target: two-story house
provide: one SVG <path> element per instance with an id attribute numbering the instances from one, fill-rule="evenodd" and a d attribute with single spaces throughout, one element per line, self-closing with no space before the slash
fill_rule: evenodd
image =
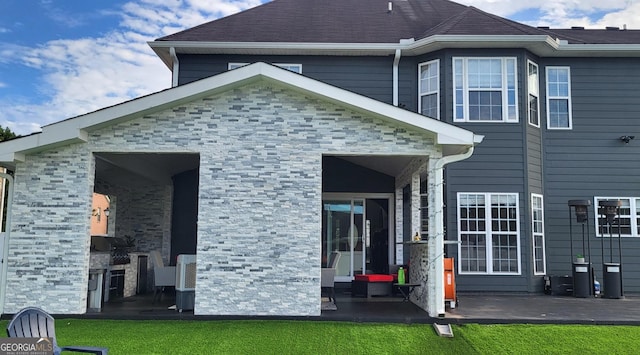
<path id="1" fill-rule="evenodd" d="M 445 314 L 442 257 L 455 257 L 458 291 L 543 292 L 543 276 L 571 274 L 574 253 L 586 253 L 598 278 L 605 262 L 624 260 L 622 276 L 625 292 L 640 291 L 640 265 L 636 260 L 640 196 L 636 175 L 640 169 L 636 154 L 634 115 L 639 112 L 640 32 L 616 28 L 596 30 L 535 28 L 446 0 L 276 0 L 148 43 L 171 71 L 174 85 L 170 89 L 44 127 L 43 132 L 0 144 L 0 161 L 14 171 L 12 219 L 0 296 L 6 312 L 18 310 L 29 299 L 60 313 L 82 313 L 86 310 L 87 270 L 91 268 L 89 233 L 92 192 L 110 195 L 116 236 L 134 236 L 139 253 L 160 249 L 168 263 L 179 254 L 197 254 L 195 314 L 284 315 L 316 315 L 320 313 L 320 269 L 334 250 L 341 253 L 335 281 L 350 282 L 357 273 L 388 273 L 390 265 L 407 264 L 419 252 L 422 262 L 409 264 L 410 277 L 423 284 L 411 299 L 434 316 Z M 590 200 L 584 238 L 590 247 L 585 250 L 580 227 L 571 228 L 570 200 Z M 621 200 L 615 227 L 603 226 L 595 207 L 602 200 Z"/>

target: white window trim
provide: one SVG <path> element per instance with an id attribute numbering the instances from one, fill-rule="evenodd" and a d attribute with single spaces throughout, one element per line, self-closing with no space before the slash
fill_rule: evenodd
<path id="1" fill-rule="evenodd" d="M 272 65 L 300 74 L 302 74 L 302 64 L 290 63 L 271 63 Z M 237 62 L 232 62 L 228 63 L 228 70 L 229 70 L 235 69 L 249 64 L 251 63 Z M 295 68 L 298 70 L 293 70 L 293 68 Z"/>
<path id="2" fill-rule="evenodd" d="M 608 233 L 602 234 L 599 222 L 601 217 L 598 210 L 599 208 L 598 202 L 602 200 L 629 200 L 630 215 L 622 215 L 622 217 L 626 217 L 630 218 L 630 226 L 631 234 L 621 234 L 620 237 L 625 238 L 635 238 L 640 237 L 638 233 L 638 224 L 637 220 L 640 216 L 634 213 L 640 205 L 637 200 L 640 200 L 640 197 L 622 197 L 618 196 L 612 197 L 594 196 L 594 209 L 595 224 L 594 222 L 595 229 L 595 233 L 596 237 L 602 237 L 609 238 L 610 236 Z M 617 238 L 619 234 L 614 233 L 612 237 Z"/>
<path id="3" fill-rule="evenodd" d="M 572 104 L 571 75 L 570 66 L 547 66 L 545 69 L 545 75 L 546 105 L 547 127 L 548 130 L 572 130 Z M 549 71 L 551 69 L 566 69 L 568 77 L 568 96 L 551 96 L 548 91 Z M 550 114 L 550 107 L 549 103 L 551 99 L 566 99 L 568 103 L 568 127 L 551 127 Z"/>
<path id="4" fill-rule="evenodd" d="M 534 62 L 530 60 L 527 60 L 527 68 L 526 66 L 527 74 L 527 107 L 526 107 L 528 123 L 532 126 L 540 128 L 540 97 L 539 92 L 540 94 L 539 83 L 540 75 L 539 66 Z M 530 114 L 529 101 L 529 95 L 534 95 L 537 99 L 537 106 L 536 110 L 538 114 L 537 120 L 537 124 L 532 123 Z M 531 65 L 535 66 L 537 72 L 536 77 L 537 79 L 535 83 L 537 92 L 532 93 L 530 89 L 531 83 L 529 82 L 530 78 L 529 67 Z"/>
<path id="5" fill-rule="evenodd" d="M 521 275 L 521 265 L 522 261 L 521 254 L 520 216 L 519 199 L 519 193 L 497 192 L 493 193 L 473 192 L 458 192 L 456 203 L 457 227 L 458 231 L 457 235 L 458 241 L 458 258 L 460 258 L 462 246 L 461 234 L 460 202 L 461 195 L 485 195 L 485 204 L 489 200 L 489 205 L 485 212 L 485 224 L 487 227 L 485 240 L 487 240 L 486 251 L 487 272 L 471 272 L 462 270 L 462 260 L 457 261 L 458 267 L 458 274 L 463 275 L 481 275 L 504 276 L 512 276 Z M 517 212 L 516 221 L 517 258 L 518 258 L 517 272 L 493 272 L 493 252 L 491 233 L 491 211 L 490 199 L 492 195 L 512 195 L 516 197 L 516 204 L 515 208 Z"/>
<path id="6" fill-rule="evenodd" d="M 480 123 L 519 123 L 518 90 L 518 62 L 516 57 L 452 57 L 452 64 L 453 86 L 453 122 Z M 469 59 L 500 59 L 502 67 L 502 115 L 503 119 L 499 121 L 493 120 L 469 120 L 469 110 L 468 95 L 469 89 L 468 82 L 467 63 Z M 455 80 L 456 75 L 455 60 L 463 60 L 462 76 L 463 80 L 463 92 L 465 99 L 463 103 L 463 119 L 457 118 L 455 110 L 457 105 Z M 509 119 L 508 110 L 508 90 L 507 67 L 507 60 L 514 60 L 514 70 L 515 110 L 515 119 Z"/>
<path id="7" fill-rule="evenodd" d="M 531 226 L 532 240 L 531 238 L 532 246 L 532 256 L 534 275 L 546 275 L 546 243 L 545 236 L 544 213 L 544 200 L 543 195 L 532 193 L 531 196 Z M 542 225 L 542 232 L 536 233 L 534 225 L 536 221 L 535 222 L 534 215 L 534 199 L 540 198 L 541 210 L 541 214 L 540 214 Z M 542 249 L 542 263 L 543 271 L 536 271 L 535 248 L 536 247 L 535 240 L 535 236 L 540 236 L 542 243 L 541 247 Z"/>
<path id="8" fill-rule="evenodd" d="M 437 102 L 437 117 L 431 117 L 440 120 L 440 84 L 439 86 L 440 78 L 440 63 L 439 59 L 419 64 L 418 69 L 418 112 L 422 114 L 422 96 L 427 95 L 436 94 Z M 420 83 L 421 79 L 422 67 L 431 65 L 435 65 L 437 73 L 438 83 L 436 91 L 422 92 Z"/>

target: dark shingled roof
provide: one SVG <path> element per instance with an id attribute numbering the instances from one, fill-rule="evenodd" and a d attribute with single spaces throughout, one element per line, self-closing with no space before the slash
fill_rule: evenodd
<path id="1" fill-rule="evenodd" d="M 265 4 L 170 35 L 157 39 L 159 41 L 232 42 L 328 43 L 397 43 L 402 39 L 413 38 L 417 40 L 436 35 L 548 35 L 554 38 L 565 39 L 572 43 L 606 44 L 617 43 L 640 44 L 640 31 L 618 30 L 581 30 L 577 29 L 557 30 L 532 27 L 447 0 L 392 0 L 393 10 L 388 12 L 388 0 L 275 0 Z"/>
<path id="2" fill-rule="evenodd" d="M 616 27 L 613 27 L 608 29 L 583 29 L 579 28 L 565 29 L 547 29 L 546 32 L 552 37 L 567 40 L 569 44 L 640 44 L 640 30 L 623 30 Z"/>

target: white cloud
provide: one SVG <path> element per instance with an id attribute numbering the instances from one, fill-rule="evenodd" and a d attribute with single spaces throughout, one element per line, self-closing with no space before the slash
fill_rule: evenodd
<path id="1" fill-rule="evenodd" d="M 6 87 L 7 85 L 5 83 L 1 82 L 0 83 L 0 88 Z"/>
<path id="2" fill-rule="evenodd" d="M 176 0 L 142 0 L 127 2 L 122 8 L 120 26 L 102 37 L 71 40 L 53 40 L 32 48 L 8 44 L 0 46 L 0 62 L 28 66 L 41 73 L 41 80 L 37 90 L 46 97 L 46 102 L 38 102 L 22 97 L 0 98 L 0 125 L 20 134 L 27 134 L 40 130 L 41 126 L 99 109 L 167 88 L 171 83 L 171 73 L 145 42 L 260 4 L 259 0 L 238 1 Z"/>
<path id="3" fill-rule="evenodd" d="M 458 3 L 476 7 L 490 13 L 505 17 L 511 16 L 527 10 L 535 10 L 540 12 L 541 17 L 526 22 L 534 26 L 549 26 L 555 28 L 568 28 L 572 26 L 582 26 L 586 28 L 603 28 L 607 26 L 615 26 L 622 27 L 626 23 L 629 28 L 640 28 L 640 19 L 638 5 L 631 0 L 611 0 L 607 1 L 595 0 L 558 0 L 554 1 L 542 0 L 514 1 L 510 0 L 457 0 Z"/>
<path id="4" fill-rule="evenodd" d="M 7 33 L 11 32 L 11 30 L 7 28 L 1 27 L 0 28 L 0 34 L 3 33 Z"/>

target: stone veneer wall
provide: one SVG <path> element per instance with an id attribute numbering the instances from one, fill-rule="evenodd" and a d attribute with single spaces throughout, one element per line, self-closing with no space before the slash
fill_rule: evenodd
<path id="1" fill-rule="evenodd" d="M 191 152 L 200 154 L 199 201 L 195 315 L 320 315 L 321 198 L 322 154 L 439 155 L 434 149 L 432 135 L 392 125 L 385 121 L 348 110 L 286 89 L 260 82 L 92 132 L 88 144 L 66 148 L 63 157 L 52 156 L 49 161 L 64 159 L 78 166 L 73 174 L 64 164 L 50 163 L 47 167 L 52 171 L 21 165 L 19 169 L 29 168 L 28 176 L 22 178 L 19 187 L 25 189 L 25 180 L 34 179 L 39 173 L 66 176 L 69 181 L 83 186 L 75 204 L 65 204 L 64 215 L 79 214 L 76 218 L 83 221 L 67 246 L 74 255 L 73 268 L 66 277 L 54 270 L 47 272 L 51 279 L 41 278 L 42 268 L 32 273 L 37 277 L 30 285 L 8 295 L 13 309 L 33 300 L 36 290 L 44 295 L 36 299 L 57 313 L 73 313 L 83 310 L 86 302 L 86 269 L 88 265 L 88 220 L 93 179 L 89 152 Z M 39 201 L 38 196 L 47 186 L 36 181 L 32 186 L 31 202 Z M 70 262 L 66 254 L 48 262 L 56 265 Z M 17 233 L 16 244 L 35 237 Z M 57 283 L 65 283 L 65 288 L 42 288 Z M 122 210 L 124 203 L 119 195 L 117 209 Z M 38 229 L 37 218 L 34 226 L 17 228 Z M 62 186 L 55 186 L 50 193 L 58 196 L 57 188 Z M 43 243 L 44 250 L 53 241 Z"/>
<path id="2" fill-rule="evenodd" d="M 74 144 L 26 156 L 25 162 L 18 163 L 15 173 L 14 198 L 11 208 L 12 221 L 7 268 L 6 293 L 4 313 L 15 313 L 25 306 L 37 305 L 52 313 L 84 313 L 86 309 L 88 278 L 91 203 L 93 190 L 93 163 L 86 144 Z"/>

